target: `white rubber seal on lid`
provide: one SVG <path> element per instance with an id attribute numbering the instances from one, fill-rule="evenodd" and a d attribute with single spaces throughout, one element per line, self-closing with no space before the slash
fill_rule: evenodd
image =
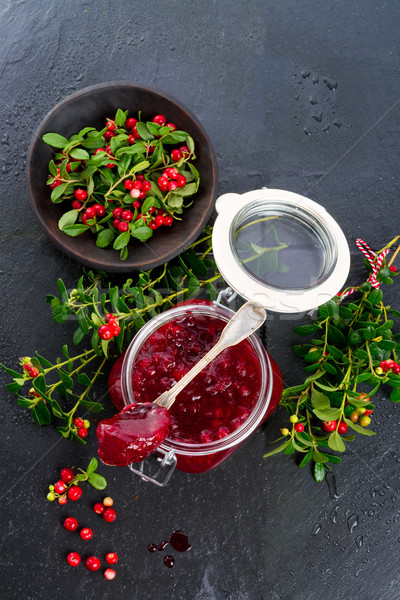
<path id="1" fill-rule="evenodd" d="M 347 241 L 340 227 L 330 214 L 319 204 L 303 196 L 288 191 L 264 188 L 241 194 L 225 194 L 217 199 L 216 208 L 218 215 L 214 225 L 212 238 L 214 257 L 219 270 L 227 283 L 239 294 L 248 300 L 257 301 L 267 309 L 279 313 L 299 313 L 313 309 L 331 299 L 343 286 L 347 278 L 350 266 L 350 255 Z M 294 231 L 304 229 L 314 236 L 320 247 L 306 249 L 309 257 L 317 259 L 322 265 L 320 273 L 310 280 L 304 276 L 304 285 L 299 283 L 302 279 L 302 264 L 300 259 L 292 270 L 285 265 L 289 272 L 285 286 L 278 283 L 270 283 L 256 276 L 240 257 L 235 247 L 237 233 L 249 225 L 242 225 L 249 216 L 255 220 L 250 225 L 271 219 L 277 219 L 293 221 Z M 258 239 L 248 241 L 250 245 L 262 254 L 262 249 L 257 245 Z M 292 287 L 290 276 L 296 282 Z"/>

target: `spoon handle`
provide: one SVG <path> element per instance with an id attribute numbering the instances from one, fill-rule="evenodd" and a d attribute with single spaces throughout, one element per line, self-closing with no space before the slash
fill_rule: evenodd
<path id="1" fill-rule="evenodd" d="M 216 344 L 211 348 L 199 362 L 195 364 L 189 372 L 169 390 L 160 395 L 154 402 L 159 405 L 168 409 L 171 407 L 176 397 L 188 383 L 225 349 L 241 342 L 257 330 L 264 322 L 266 318 L 266 311 L 261 305 L 255 302 L 247 302 L 240 308 L 226 325 L 222 332 L 220 337 Z"/>

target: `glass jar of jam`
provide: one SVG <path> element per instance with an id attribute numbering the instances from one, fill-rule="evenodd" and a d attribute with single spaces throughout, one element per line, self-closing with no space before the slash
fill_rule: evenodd
<path id="1" fill-rule="evenodd" d="M 179 395 L 170 409 L 171 421 L 170 433 L 158 450 L 181 471 L 193 473 L 205 472 L 217 466 L 238 448 L 264 420 L 270 416 L 279 403 L 282 390 L 282 381 L 278 367 L 266 351 L 257 335 L 253 335 L 239 344 L 225 350 L 200 373 Z M 121 373 L 121 383 L 123 402 L 127 405 L 137 402 L 150 402 L 175 384 L 217 341 L 225 325 L 235 313 L 221 304 L 204 300 L 193 300 L 185 302 L 156 316 L 139 331 L 126 352 Z M 142 478 L 153 480 L 140 471 Z"/>

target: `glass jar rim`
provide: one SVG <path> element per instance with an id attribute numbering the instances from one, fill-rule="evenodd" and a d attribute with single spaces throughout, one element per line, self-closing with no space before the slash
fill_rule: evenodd
<path id="1" fill-rule="evenodd" d="M 261 383 L 257 401 L 245 422 L 237 429 L 224 438 L 210 442 L 196 444 L 178 441 L 167 438 L 160 447 L 164 450 L 186 455 L 204 455 L 213 454 L 240 444 L 260 425 L 271 401 L 273 385 L 273 372 L 271 362 L 258 336 L 254 333 L 247 338 L 256 354 L 261 370 Z M 172 308 L 155 316 L 139 330 L 126 351 L 121 372 L 121 384 L 123 397 L 125 405 L 132 404 L 133 393 L 131 372 L 137 356 L 143 344 L 151 334 L 163 325 L 190 312 L 201 315 L 211 315 L 218 317 L 227 322 L 233 316 L 234 311 L 216 302 L 209 304 L 186 304 Z"/>

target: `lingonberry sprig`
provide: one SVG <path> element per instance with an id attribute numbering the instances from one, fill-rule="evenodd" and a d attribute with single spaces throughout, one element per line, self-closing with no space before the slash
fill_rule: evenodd
<path id="1" fill-rule="evenodd" d="M 115 357 L 125 349 L 134 335 L 150 318 L 180 301 L 196 295 L 201 289 L 206 290 L 208 297 L 214 301 L 218 294 L 213 284 L 221 278 L 211 254 L 211 228 L 206 227 L 201 238 L 177 258 L 152 271 L 140 273 L 135 281 L 129 278 L 120 288 L 108 282 L 101 276 L 89 272 L 86 278 L 82 276 L 77 283 L 77 287 L 68 292 L 61 278 L 57 283 L 59 296 L 47 295 L 47 301 L 52 309 L 53 320 L 59 324 L 74 319 L 78 325 L 71 340 L 75 346 L 86 341 L 88 348 L 73 356 L 66 343 L 62 348 L 62 356 L 53 363 L 38 353 L 34 357 L 27 356 L 20 360 L 21 372 L 0 365 L 13 380 L 6 387 L 17 396 L 17 403 L 31 411 L 34 421 L 39 425 L 55 424 L 58 432 L 66 438 L 75 440 L 84 445 L 90 423 L 84 416 L 87 411 L 98 413 L 103 408 L 101 403 L 90 399 L 94 383 L 104 372 L 104 368 L 110 356 Z"/>
<path id="2" fill-rule="evenodd" d="M 63 232 L 74 237 L 90 230 L 96 237 L 96 245 L 102 249 L 112 244 L 114 249 L 120 251 L 121 261 L 128 257 L 128 244 L 133 239 L 144 242 L 150 238 L 155 230 L 163 226 L 170 227 L 193 201 L 186 201 L 197 192 L 200 181 L 199 172 L 191 161 L 195 160 L 195 146 L 192 138 L 186 131 L 180 131 L 162 115 L 156 115 L 151 121 L 143 122 L 139 112 L 138 119 L 128 116 L 128 111 L 118 110 L 114 119 L 108 119 L 101 131 L 86 127 L 68 139 L 56 133 L 46 133 L 42 139 L 50 146 L 58 149 L 53 160 L 49 164 L 49 177 L 47 183 L 51 190 L 51 200 L 55 203 L 71 200 L 71 209 L 60 218 L 58 225 Z"/>
<path id="3" fill-rule="evenodd" d="M 346 448 L 345 443 L 354 439 L 355 435 L 346 435 L 350 428 L 353 432 L 369 436 L 376 434 L 368 428 L 375 407 L 370 400 L 383 384 L 392 388 L 390 396 L 393 402 L 400 402 L 400 367 L 396 361 L 400 346 L 400 335 L 393 333 L 394 321 L 391 317 L 400 318 L 400 312 L 383 303 L 383 294 L 378 285 L 394 283 L 391 276 L 396 276 L 397 268 L 383 261 L 376 277 L 375 288 L 371 284 L 371 270 L 382 251 L 379 251 L 374 261 L 364 261 L 370 277 L 358 288 L 349 288 L 353 292 L 357 289 L 358 295 L 347 296 L 347 289 L 328 302 L 319 307 L 317 318 L 309 324 L 294 328 L 296 333 L 303 336 L 313 336 L 309 343 L 294 346 L 294 352 L 306 362 L 304 369 L 308 376 L 302 384 L 285 389 L 280 403 L 289 413 L 289 426 L 281 429 L 280 445 L 263 456 L 267 457 L 280 452 L 287 454 L 299 453 L 303 456 L 298 466 L 305 467 L 309 461 L 314 461 L 314 475 L 318 482 L 324 478 L 326 468 L 341 461 L 340 457 L 329 451 L 344 452 Z M 382 250 L 389 247 L 398 241 L 397 237 Z"/>
<path id="4" fill-rule="evenodd" d="M 77 474 L 70 468 L 65 468 L 61 470 L 60 479 L 55 483 L 49 486 L 49 492 L 46 499 L 50 501 L 58 500 L 59 504 L 66 504 L 68 500 L 75 501 L 79 500 L 83 493 L 80 484 L 86 480 L 90 485 L 96 489 L 101 490 L 105 489 L 107 484 L 106 479 L 100 474 L 96 472 L 98 466 L 98 462 L 96 458 L 92 458 L 86 470 L 79 469 Z M 73 527 L 70 531 L 76 528 L 74 522 L 68 521 L 66 528 Z"/>

